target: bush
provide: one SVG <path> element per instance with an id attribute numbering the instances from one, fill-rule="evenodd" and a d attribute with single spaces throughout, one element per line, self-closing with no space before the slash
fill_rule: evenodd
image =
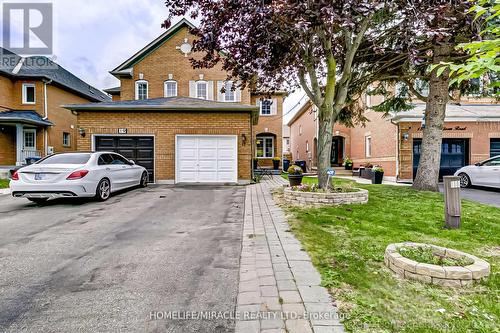
<path id="1" fill-rule="evenodd" d="M 287 172 L 291 175 L 302 175 L 303 171 L 302 168 L 296 165 L 292 165 L 288 168 Z"/>
<path id="2" fill-rule="evenodd" d="M 375 167 L 373 167 L 372 170 L 374 172 L 378 172 L 383 173 L 384 171 L 385 170 L 381 167 L 377 166 Z"/>
<path id="3" fill-rule="evenodd" d="M 278 157 L 274 157 L 273 160 L 274 161 L 279 161 L 282 159 Z"/>
<path id="4" fill-rule="evenodd" d="M 344 164 L 344 166 L 348 165 L 352 165 L 353 163 L 352 159 L 351 159 L 348 157 L 347 156 L 344 160 L 343 166 Z"/>

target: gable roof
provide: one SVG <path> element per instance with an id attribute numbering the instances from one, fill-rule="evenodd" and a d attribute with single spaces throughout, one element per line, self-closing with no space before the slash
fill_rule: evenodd
<path id="1" fill-rule="evenodd" d="M 166 42 L 180 30 L 184 27 L 195 28 L 195 25 L 186 19 L 184 18 L 177 23 L 165 32 L 143 48 L 117 67 L 109 72 L 115 76 L 121 76 L 125 75 L 129 76 L 133 75 L 131 70 L 133 66 L 155 50 L 162 46 Z"/>
<path id="2" fill-rule="evenodd" d="M 69 90 L 76 94 L 86 98 L 92 101 L 109 101 L 110 99 L 108 95 L 88 84 L 58 64 L 46 57 L 42 56 L 32 56 L 24 58 L 6 49 L 0 47 L 0 59 L 9 59 L 6 61 L 0 61 L 0 74 L 8 77 L 20 79 L 41 79 L 52 80 L 54 84 L 61 86 L 64 89 Z"/>
<path id="3" fill-rule="evenodd" d="M 312 100 L 308 99 L 306 101 L 296 113 L 290 120 L 287 124 L 287 126 L 290 126 L 298 119 L 308 110 L 313 106 Z"/>

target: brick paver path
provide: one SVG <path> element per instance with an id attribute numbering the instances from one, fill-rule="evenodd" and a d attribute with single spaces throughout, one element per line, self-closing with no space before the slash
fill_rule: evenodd
<path id="1" fill-rule="evenodd" d="M 274 332 L 303 333 L 330 333 L 345 332 L 338 319 L 329 294 L 326 289 L 320 286 L 321 279 L 319 274 L 313 266 L 307 253 L 303 251 L 300 243 L 291 233 L 283 211 L 275 204 L 270 191 L 273 187 L 281 186 L 286 182 L 280 177 L 276 176 L 270 179 L 267 178 L 258 184 L 248 186 L 246 192 L 243 238 L 240 272 L 240 277 L 237 312 L 242 316 L 236 324 L 236 333 L 251 333 L 255 332 L 270 333 Z"/>

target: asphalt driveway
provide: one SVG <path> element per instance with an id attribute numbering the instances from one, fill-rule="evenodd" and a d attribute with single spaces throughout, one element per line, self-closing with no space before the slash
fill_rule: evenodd
<path id="1" fill-rule="evenodd" d="M 230 319 L 212 320 L 158 320 L 157 312 L 214 310 L 219 311 L 234 311 L 237 295 L 245 189 L 240 187 L 178 187 L 159 186 L 120 193 L 104 203 L 67 201 L 40 206 L 5 195 L 0 198 L 0 331 L 70 332 L 75 331 L 101 332 L 105 331 L 194 332 L 227 332 L 234 330 L 234 323 Z"/>
<path id="2" fill-rule="evenodd" d="M 466 199 L 473 201 L 498 207 L 500 207 L 500 189 L 491 188 L 485 187 L 473 187 L 469 188 L 461 188 L 461 198 Z M 439 187 L 441 192 L 443 192 L 443 184 L 440 184 Z"/>

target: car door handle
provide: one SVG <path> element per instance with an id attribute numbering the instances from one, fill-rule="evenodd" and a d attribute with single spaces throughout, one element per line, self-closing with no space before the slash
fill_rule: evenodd
<path id="1" fill-rule="evenodd" d="M 106 168 L 106 171 L 110 171 L 111 169 L 110 168 Z"/>

